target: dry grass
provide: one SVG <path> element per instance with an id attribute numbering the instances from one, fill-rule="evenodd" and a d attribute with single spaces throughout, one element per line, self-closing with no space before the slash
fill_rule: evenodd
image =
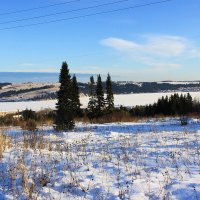
<path id="1" fill-rule="evenodd" d="M 108 123 L 123 122 L 136 122 L 142 119 L 145 119 L 141 117 L 139 118 L 140 117 L 135 117 L 131 116 L 131 114 L 129 112 L 125 111 L 116 111 L 118 112 L 114 112 L 110 114 L 106 114 L 101 117 L 91 119 L 91 120 L 86 116 L 85 116 L 81 118 L 77 118 L 76 120 L 77 122 L 90 123 L 100 123 L 100 124 L 104 123 Z"/>
<path id="2" fill-rule="evenodd" d="M 5 150 L 10 148 L 11 146 L 11 137 L 9 137 L 5 134 L 4 133 L 0 133 L 0 159 L 2 159 L 3 155 L 3 153 Z"/>

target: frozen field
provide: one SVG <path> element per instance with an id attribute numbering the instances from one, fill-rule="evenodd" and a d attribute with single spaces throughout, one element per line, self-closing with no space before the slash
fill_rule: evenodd
<path id="1" fill-rule="evenodd" d="M 142 105 L 151 104 L 155 102 L 160 98 L 167 95 L 169 96 L 174 93 L 144 93 L 140 94 L 127 94 L 115 95 L 115 106 L 123 105 L 124 106 L 129 106 Z M 0 112 L 11 112 L 19 110 L 25 110 L 26 108 L 31 109 L 37 111 L 43 109 L 49 108 L 54 109 L 55 107 L 56 101 L 54 100 L 49 100 L 47 101 L 37 101 L 17 102 L 0 102 Z M 89 98 L 87 97 L 81 97 L 81 102 L 83 106 L 83 107 L 87 107 L 87 105 Z M 200 92 L 192 92 L 190 93 L 193 98 L 200 99 Z M 187 94 L 183 92 L 182 92 L 182 94 Z"/>
<path id="2" fill-rule="evenodd" d="M 168 120 L 164 121 L 152 121 L 141 123 L 120 123 L 96 125 L 86 124 L 77 124 L 75 131 L 56 134 L 50 127 L 46 127 L 34 134 L 23 133 L 20 129 L 6 130 L 4 138 L 0 140 L 2 145 L 0 150 L 0 199 L 57 199 L 61 200 L 72 199 L 124 199 L 143 200 L 147 199 L 158 200 L 168 199 L 191 200 L 200 200 L 200 121 L 196 120 L 191 120 L 189 126 L 181 127 L 177 120 Z"/>

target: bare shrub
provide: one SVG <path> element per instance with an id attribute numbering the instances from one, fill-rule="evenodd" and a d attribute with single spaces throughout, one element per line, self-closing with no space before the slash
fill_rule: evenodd
<path id="1" fill-rule="evenodd" d="M 29 119 L 29 120 L 21 124 L 21 128 L 25 130 L 31 131 L 35 131 L 37 128 L 37 124 L 35 120 L 31 119 Z"/>

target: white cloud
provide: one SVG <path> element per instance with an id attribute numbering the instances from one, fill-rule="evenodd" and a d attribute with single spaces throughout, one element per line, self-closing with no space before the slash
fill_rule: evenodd
<path id="1" fill-rule="evenodd" d="M 135 43 L 131 41 L 126 40 L 118 38 L 108 38 L 101 41 L 102 44 L 107 46 L 112 47 L 120 51 L 132 51 L 137 49 L 141 46 L 139 45 L 138 45 Z"/>
<path id="2" fill-rule="evenodd" d="M 148 37 L 147 35 L 147 42 L 145 45 L 141 45 L 141 50 L 144 51 L 145 51 L 151 55 L 155 55 L 165 57 L 174 57 L 179 56 L 189 49 L 189 44 L 187 40 L 181 37 L 173 36 L 158 36 Z"/>
<path id="3" fill-rule="evenodd" d="M 116 38 L 112 37 L 99 41 L 102 45 L 110 47 L 119 52 L 120 54 L 141 62 L 147 65 L 152 69 L 157 70 L 161 70 L 166 68 L 171 70 L 172 69 L 177 69 L 181 65 L 178 63 L 174 63 L 173 59 L 182 59 L 196 57 L 200 57 L 200 49 L 194 46 L 191 41 L 183 37 L 178 36 L 160 35 L 147 35 L 142 37 L 144 41 L 143 43 L 139 42 L 126 40 L 121 38 Z"/>

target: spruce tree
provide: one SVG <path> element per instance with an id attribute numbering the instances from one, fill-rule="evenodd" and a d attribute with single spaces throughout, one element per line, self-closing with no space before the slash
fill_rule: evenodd
<path id="1" fill-rule="evenodd" d="M 108 74 L 106 82 L 106 91 L 107 95 L 106 102 L 106 109 L 108 113 L 112 113 L 112 112 L 114 109 L 114 97 L 112 89 L 112 83 L 111 79 L 110 74 Z"/>
<path id="2" fill-rule="evenodd" d="M 72 91 L 73 107 L 75 116 L 81 116 L 82 114 L 80 106 L 81 107 L 79 92 L 79 89 L 77 81 L 75 74 L 72 79 Z"/>
<path id="3" fill-rule="evenodd" d="M 95 92 L 95 83 L 94 78 L 92 75 L 90 78 L 90 82 L 89 84 L 90 88 L 90 92 L 89 97 L 90 95 L 88 105 L 88 116 L 91 120 L 92 119 L 96 116 L 96 108 L 97 102 Z"/>
<path id="4" fill-rule="evenodd" d="M 63 61 L 59 79 L 60 85 L 60 87 L 58 93 L 58 101 L 56 107 L 57 110 L 55 123 L 56 125 L 56 129 L 59 130 L 69 130 L 73 129 L 75 124 L 74 121 L 73 99 L 72 96 L 72 86 L 71 75 L 70 77 L 68 66 L 66 62 L 64 62 Z"/>
<path id="5" fill-rule="evenodd" d="M 185 104 L 186 104 L 184 95 L 182 93 L 178 99 L 178 114 L 182 116 L 184 116 L 186 114 L 185 111 Z"/>
<path id="6" fill-rule="evenodd" d="M 95 83 L 94 78 L 92 75 L 90 78 L 90 85 L 89 83 L 90 91 L 90 96 L 95 96 Z"/>
<path id="7" fill-rule="evenodd" d="M 187 113 L 192 112 L 193 112 L 193 100 L 191 95 L 189 94 L 191 93 L 187 93 L 186 102 L 187 100 Z"/>
<path id="8" fill-rule="evenodd" d="M 97 78 L 96 94 L 97 102 L 96 108 L 97 116 L 98 117 L 102 116 L 105 108 L 105 105 L 104 94 L 102 82 L 100 74 L 99 74 Z"/>

